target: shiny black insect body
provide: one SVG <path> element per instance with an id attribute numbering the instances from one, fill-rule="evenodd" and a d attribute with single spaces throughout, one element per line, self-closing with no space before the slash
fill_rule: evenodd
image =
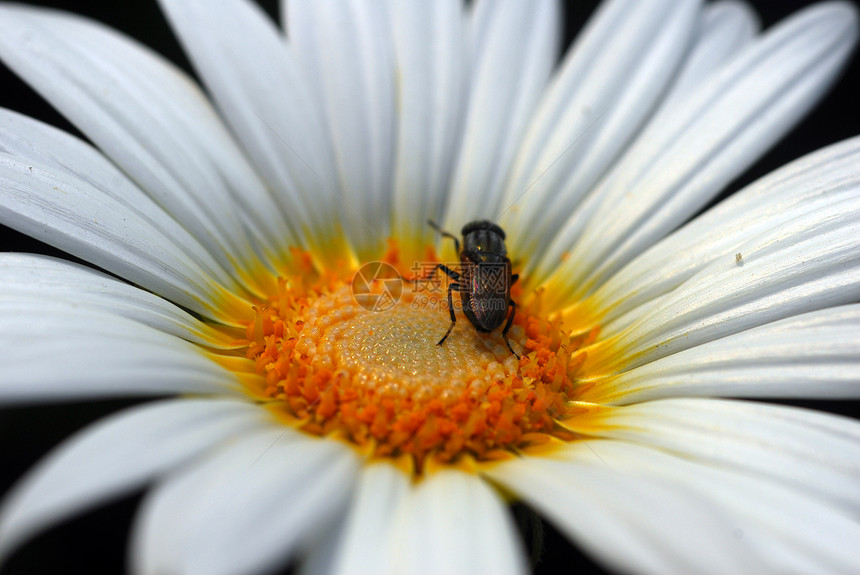
<path id="1" fill-rule="evenodd" d="M 459 291 L 464 313 L 479 333 L 489 333 L 501 325 L 507 316 L 502 335 L 510 351 L 519 358 L 512 348 L 507 336 L 516 312 L 516 305 L 510 296 L 511 286 L 518 280 L 518 274 L 511 274 L 511 263 L 507 255 L 504 230 L 488 220 L 468 222 L 461 230 L 464 246 L 461 252 L 460 242 L 456 236 L 442 229 L 433 221 L 427 222 L 444 236 L 453 239 L 460 258 L 461 268 L 459 273 L 439 263 L 430 275 L 440 269 L 455 281 L 449 284 L 447 294 L 451 323 L 446 333 L 436 345 L 442 345 L 452 330 L 456 322 L 451 291 Z"/>

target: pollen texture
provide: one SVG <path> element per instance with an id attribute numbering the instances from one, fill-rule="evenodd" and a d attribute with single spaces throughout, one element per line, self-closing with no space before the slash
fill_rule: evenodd
<path id="1" fill-rule="evenodd" d="M 458 293 L 453 300 L 457 323 L 443 345 L 436 345 L 450 325 L 446 278 L 436 276 L 433 281 L 404 280 L 390 255 L 387 262 L 375 262 L 341 278 L 337 273 L 315 272 L 310 265 L 286 278 L 278 279 L 278 292 L 255 308 L 255 320 L 247 326 L 248 354 L 263 382 L 262 399 L 285 421 L 308 433 L 341 438 L 373 456 L 411 459 L 415 470 L 421 471 L 428 456 L 441 463 L 454 462 L 464 456 L 480 461 L 508 457 L 520 450 L 571 434 L 556 422 L 565 418 L 574 392 L 577 369 L 584 358 L 577 351 L 589 337 L 572 338 L 526 309 L 520 309 L 508 336 L 520 359 L 509 351 L 499 329 L 492 333 L 478 333 L 462 312 Z"/>

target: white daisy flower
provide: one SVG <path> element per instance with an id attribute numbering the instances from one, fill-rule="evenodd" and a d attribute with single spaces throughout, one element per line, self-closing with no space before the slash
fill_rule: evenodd
<path id="1" fill-rule="evenodd" d="M 518 501 L 545 519 L 603 567 L 623 573 L 852 573 L 860 570 L 860 423 L 850 418 L 749 399 L 857 399 L 860 388 L 860 137 L 843 141 L 792 162 L 697 215 L 807 113 L 841 72 L 858 37 L 858 10 L 840 1 L 814 5 L 761 32 L 751 7 L 735 2 L 613 0 L 602 4 L 560 60 L 561 6 L 554 1 L 288 1 L 281 8 L 282 29 L 248 0 L 161 0 L 160 4 L 204 87 L 145 46 L 101 24 L 69 13 L 11 4 L 0 5 L 0 59 L 50 103 L 90 142 L 7 109 L 0 109 L 0 222 L 92 265 L 26 253 L 0 253 L 0 400 L 5 406 L 112 397 L 161 398 L 120 412 L 76 434 L 37 464 L 6 496 L 0 511 L 0 563 L 38 533 L 69 517 L 147 487 L 131 528 L 128 562 L 131 573 L 246 574 L 294 565 L 300 573 L 497 574 L 529 572 L 528 551 L 507 504 Z M 497 277 L 500 292 L 482 296 L 466 284 L 491 268 L 459 268 L 453 237 L 469 222 L 486 220 L 461 248 L 473 261 L 512 261 Z M 452 322 L 445 302 L 464 295 Z M 492 321 L 484 306 L 501 305 Z"/>

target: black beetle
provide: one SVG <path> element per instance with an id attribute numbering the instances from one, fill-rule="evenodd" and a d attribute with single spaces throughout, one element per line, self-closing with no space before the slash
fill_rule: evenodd
<path id="1" fill-rule="evenodd" d="M 429 224 L 441 234 L 454 240 L 456 249 L 460 257 L 461 269 L 459 273 L 439 263 L 427 277 L 432 276 L 439 268 L 455 281 L 449 284 L 447 294 L 451 323 L 447 331 L 437 344 L 442 346 L 456 323 L 451 291 L 459 291 L 464 313 L 479 333 L 489 333 L 498 327 L 509 316 L 501 333 L 510 351 L 519 358 L 512 348 L 507 336 L 516 312 L 516 304 L 510 297 L 511 286 L 517 281 L 519 275 L 511 273 L 511 262 L 507 256 L 504 231 L 495 223 L 484 220 L 469 222 L 462 229 L 464 248 L 461 252 L 458 237 L 440 228 L 433 220 L 428 220 Z"/>

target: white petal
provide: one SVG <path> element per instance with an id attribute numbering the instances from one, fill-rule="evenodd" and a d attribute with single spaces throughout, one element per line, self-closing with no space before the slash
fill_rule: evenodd
<path id="1" fill-rule="evenodd" d="M 653 307 L 651 300 L 676 288 L 711 262 L 740 253 L 740 246 L 766 231 L 785 225 L 789 221 L 822 207 L 857 196 L 860 186 L 860 138 L 853 138 L 817 151 L 791 163 L 752 184 L 694 220 L 640 255 L 605 284 L 591 297 L 587 307 L 604 310 L 600 319 L 604 324 L 615 321 L 614 330 L 619 330 L 648 310 L 643 304 Z M 615 320 L 633 310 L 627 322 Z"/>
<path id="2" fill-rule="evenodd" d="M 78 140 L 34 121 L 8 112 L 0 112 L 0 124 L 11 129 L 0 128 L 0 221 L 6 225 L 81 258 L 197 312 L 230 323 L 248 314 L 249 304 L 226 290 L 237 288 L 227 274 L 186 231 L 181 228 L 97 153 Z"/>
<path id="3" fill-rule="evenodd" d="M 347 208 L 343 213 L 347 234 L 358 248 L 359 254 L 372 255 L 377 254 L 389 232 L 388 221 L 379 215 L 390 213 L 395 132 L 395 76 L 392 36 L 386 2 L 363 2 L 359 0 L 291 0 L 286 3 L 285 16 L 289 39 L 324 111 L 326 124 L 337 160 L 338 184 L 342 194 L 341 202 Z"/>
<path id="4" fill-rule="evenodd" d="M 621 473 L 633 473 L 671 486 L 677 485 L 717 504 L 731 519 L 733 526 L 732 533 L 740 541 L 747 542 L 763 563 L 759 573 L 855 573 L 860 565 L 856 552 L 860 539 L 860 523 L 842 509 L 819 500 L 804 491 L 788 488 L 774 481 L 723 468 L 703 465 L 687 458 L 674 456 L 659 450 L 620 441 L 588 441 L 587 448 L 580 443 L 571 445 L 553 456 L 578 461 L 598 457 L 603 464 Z"/>
<path id="5" fill-rule="evenodd" d="M 308 545 L 309 548 L 299 567 L 296 571 L 298 575 L 329 575 L 334 572 L 333 566 L 344 528 L 343 521 L 337 521 L 327 532 L 323 533 L 316 537 L 314 542 Z"/>
<path id="6" fill-rule="evenodd" d="M 734 520 L 709 501 L 679 486 L 623 472 L 605 464 L 593 455 L 584 454 L 579 460 L 561 462 L 539 457 L 527 457 L 503 463 L 489 469 L 486 474 L 515 493 L 551 521 L 579 545 L 612 570 L 627 573 L 759 573 L 748 543 L 737 540 L 733 535 Z"/>
<path id="7" fill-rule="evenodd" d="M 395 549 L 393 544 L 396 537 L 394 517 L 396 512 L 406 499 L 411 488 L 409 478 L 395 466 L 385 463 L 365 465 L 359 476 L 355 495 L 343 529 L 344 529 L 339 547 L 335 552 L 331 574 L 350 575 L 380 575 L 391 572 Z"/>
<path id="8" fill-rule="evenodd" d="M 271 225 L 270 240 L 287 231 L 282 219 L 278 223 L 273 203 L 201 91 L 189 78 L 151 51 L 101 25 L 70 14 L 19 7 L 4 7 L 0 13 L 4 31 L 0 44 L 0 53 L 8 65 L 62 112 L 162 206 L 188 229 L 225 268 L 256 262 L 238 207 L 249 209 L 261 229 Z"/>
<path id="9" fill-rule="evenodd" d="M 63 301 L 125 317 L 200 345 L 224 349 L 238 347 L 226 337 L 166 300 L 97 271 L 74 263 L 46 256 L 5 252 L 0 254 L 0 294 L 26 296 L 47 301 Z"/>
<path id="10" fill-rule="evenodd" d="M 492 574 L 526 573 L 525 556 L 511 518 L 502 500 L 485 482 L 475 475 L 452 470 L 442 470 L 429 475 L 413 489 L 408 499 L 398 511 L 397 537 L 392 547 L 396 555 L 393 573 L 462 575 L 483 573 Z"/>
<path id="11" fill-rule="evenodd" d="M 511 250 L 516 253 L 542 253 L 554 234 L 535 233 L 535 229 L 556 230 L 622 151 L 648 118 L 681 62 L 694 31 L 699 11 L 698 2 L 620 0 L 603 4 L 569 51 L 560 70 L 536 111 L 521 145 L 499 210 L 505 213 L 504 227 L 511 228 Z"/>
<path id="12" fill-rule="evenodd" d="M 460 129 L 468 91 L 464 72 L 467 68 L 465 15 L 460 0 L 440 0 L 431 2 L 412 0 L 408 2 L 390 1 L 389 8 L 398 74 L 398 127 L 393 202 L 393 237 L 397 238 L 404 262 L 423 258 L 425 246 L 432 244 L 436 237 L 434 230 L 425 224 L 428 218 L 439 221 L 442 216 L 454 160 L 461 134 Z M 410 254 L 413 245 L 421 247 Z"/>
<path id="13" fill-rule="evenodd" d="M 63 131 L 12 111 L 0 108 L 0 152 L 14 158 L 23 163 L 40 165 L 56 173 L 84 183 L 115 200 L 129 211 L 140 215 L 192 258 L 208 273 L 223 283 L 228 284 L 233 281 L 221 265 L 216 262 L 203 246 L 102 154 L 87 143 Z"/>
<path id="14" fill-rule="evenodd" d="M 626 263 L 692 215 L 782 136 L 820 99 L 846 61 L 857 38 L 857 13 L 850 4 L 833 3 L 815 6 L 801 12 L 769 31 L 678 105 L 673 114 L 665 114 L 646 129 L 594 195 L 600 194 L 599 207 L 592 213 L 574 214 L 546 253 L 544 267 L 548 271 L 555 269 L 560 288 L 554 292 L 572 297 L 593 291 Z M 563 252 L 570 253 L 558 267 Z"/>
<path id="15" fill-rule="evenodd" d="M 39 463 L 17 486 L 5 500 L 0 515 L 0 558 L 22 541 L 36 532 L 105 501 L 129 492 L 186 462 L 225 439 L 259 425 L 267 418 L 267 412 L 250 403 L 227 400 L 203 400 L 181 399 L 149 404 L 122 412 L 92 426 L 68 440 Z"/>
<path id="16" fill-rule="evenodd" d="M 580 400 L 601 403 L 629 403 L 676 396 L 787 397 L 796 398 L 860 398 L 860 304 L 811 312 L 758 327 L 695 347 L 607 378 L 588 381 L 590 388 L 576 397 Z"/>
<path id="17" fill-rule="evenodd" d="M 601 341 L 589 351 L 590 372 L 608 374 L 646 363 L 685 349 L 757 326 L 802 313 L 857 301 L 860 296 L 860 199 L 856 193 L 854 198 L 836 202 L 794 219 L 727 252 L 665 297 L 629 327 L 615 335 L 613 325 L 608 326 Z M 734 252 L 743 254 L 739 262 Z"/>
<path id="18" fill-rule="evenodd" d="M 660 102 L 659 107 L 652 118 L 664 113 L 669 113 L 711 76 L 750 44 L 759 31 L 760 23 L 752 7 L 736 0 L 723 0 L 705 5 L 702 9 L 699 24 L 694 34 L 693 43 L 688 50 L 681 68 L 673 79 L 668 91 Z"/>
<path id="19" fill-rule="evenodd" d="M 152 395 L 171 393 L 237 393 L 241 384 L 236 375 L 219 366 L 195 345 L 134 321 L 61 301 L 11 296 L 0 299 L 0 349 L 5 350 L 0 366 L 0 401 L 7 403 L 89 398 Z"/>
<path id="20" fill-rule="evenodd" d="M 473 7 L 472 29 L 474 53 L 469 101 L 464 123 L 462 144 L 456 166 L 444 226 L 455 230 L 471 220 L 486 218 L 488 208 L 495 210 L 501 199 L 504 184 L 521 138 L 546 85 L 558 54 L 560 34 L 559 6 L 555 0 L 497 2 L 490 0 L 478 0 Z"/>
<path id="21" fill-rule="evenodd" d="M 223 0 L 214 11 L 211 3 L 204 0 L 162 0 L 160 4 L 195 67 L 233 132 L 247 151 L 249 159 L 264 177 L 296 232 L 327 230 L 331 227 L 332 207 L 336 201 L 336 172 L 317 106 L 282 35 L 259 7 L 244 0 Z M 306 240 L 300 232 L 296 239 Z"/>
<path id="22" fill-rule="evenodd" d="M 145 500 L 133 534 L 133 559 L 135 573 L 181 572 L 213 575 L 267 571 L 290 558 L 298 546 L 311 540 L 344 511 L 357 472 L 358 460 L 352 450 L 332 440 L 314 440 L 288 428 L 277 426 L 270 430 L 243 438 L 174 478 L 169 479 Z"/>
<path id="23" fill-rule="evenodd" d="M 860 507 L 860 423 L 852 419 L 804 409 L 741 401 L 689 398 L 660 400 L 613 408 L 593 416 L 568 420 L 565 424 L 574 429 L 585 429 L 597 436 L 624 440 L 653 447 L 705 464 L 739 471 L 754 477 L 763 477 L 813 496 L 857 517 Z"/>

